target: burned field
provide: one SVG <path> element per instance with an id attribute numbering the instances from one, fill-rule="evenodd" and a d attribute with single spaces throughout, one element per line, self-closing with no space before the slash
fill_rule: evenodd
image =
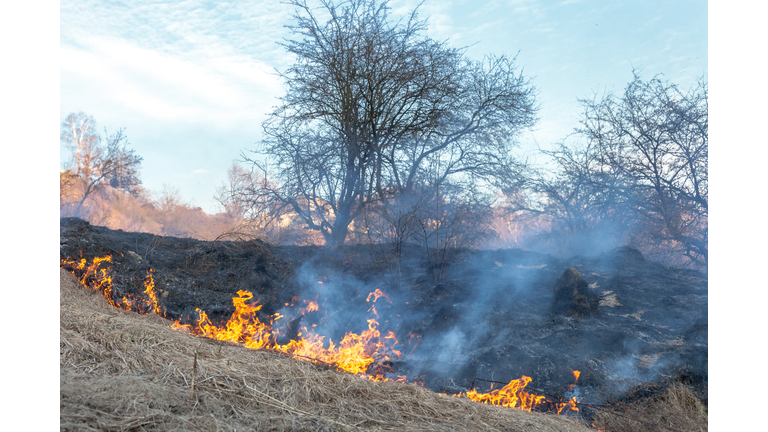
<path id="1" fill-rule="evenodd" d="M 112 300 L 141 296 L 151 273 L 159 305 L 168 319 L 193 324 L 203 309 L 212 323 L 226 322 L 235 310 L 232 299 L 242 290 L 251 292 L 261 308 L 254 314 L 265 323 L 279 313 L 283 318 L 275 322 L 277 344 L 301 338 L 307 328 L 337 343 L 349 332 L 362 333 L 374 318 L 381 334 L 394 334 L 389 356 L 368 364 L 368 373 L 388 378 L 405 377 L 437 392 L 456 394 L 474 388 L 484 392 L 525 375 L 532 379 L 529 388 L 556 397 L 576 397 L 581 403 L 598 404 L 626 396 L 628 390 L 641 383 L 661 382 L 673 376 L 690 387 L 705 404 L 707 397 L 707 278 L 700 272 L 667 268 L 647 260 L 635 249 L 623 248 L 591 257 L 559 258 L 520 250 L 463 251 L 445 269 L 443 278 L 436 281 L 426 250 L 416 247 L 406 249 L 398 266 L 369 244 L 331 248 L 270 245 L 256 240 L 208 242 L 117 231 L 91 225 L 79 219 L 61 219 L 61 260 L 111 256 Z M 571 306 L 556 293 L 556 285 L 575 295 Z M 576 386 L 573 371 L 581 372 Z"/>

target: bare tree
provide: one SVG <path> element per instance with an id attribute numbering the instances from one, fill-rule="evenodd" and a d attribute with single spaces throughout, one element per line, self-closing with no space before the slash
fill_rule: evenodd
<path id="1" fill-rule="evenodd" d="M 269 200 L 267 195 L 262 192 L 267 188 L 274 188 L 259 172 L 246 169 L 234 162 L 227 172 L 227 180 L 217 188 L 217 192 L 214 198 L 223 206 L 232 223 L 232 230 L 245 235 L 255 236 L 276 244 L 318 244 L 319 233 L 307 231 L 301 223 L 296 223 L 297 215 L 290 206 L 280 206 Z"/>
<path id="2" fill-rule="evenodd" d="M 596 154 L 587 147 L 579 144 L 567 144 L 563 140 L 551 151 L 540 151 L 550 158 L 546 168 L 528 170 L 527 188 L 520 194 L 512 195 L 515 199 L 507 203 L 506 208 L 520 220 L 526 220 L 528 224 L 538 221 L 546 224 L 546 230 L 529 229 L 525 241 L 551 253 L 569 254 L 595 253 L 626 244 L 637 225 L 637 215 L 629 210 L 627 198 L 616 192 L 612 186 L 617 186 L 617 172 L 602 165 Z"/>
<path id="3" fill-rule="evenodd" d="M 165 235 L 180 237 L 190 237 L 193 227 L 187 217 L 190 210 L 192 210 L 184 201 L 178 188 L 168 184 L 163 184 L 161 191 L 155 194 L 152 205 L 156 208 L 158 221 L 161 225 L 161 232 Z"/>
<path id="4" fill-rule="evenodd" d="M 61 139 L 72 153 L 71 168 L 75 175 L 88 177 L 94 163 L 94 159 L 100 155 L 100 147 L 99 149 L 100 138 L 96 131 L 96 124 L 92 116 L 81 112 L 79 113 L 70 113 L 65 119 L 62 124 L 62 128 Z"/>
<path id="5" fill-rule="evenodd" d="M 266 173 L 275 172 L 274 184 L 259 191 L 272 203 L 271 210 L 281 212 L 287 207 L 299 215 L 308 228 L 322 233 L 328 245 L 344 244 L 351 223 L 365 207 L 397 195 L 421 193 L 428 188 L 438 156 L 443 158 L 440 183 L 508 184 L 517 180 L 520 165 L 510 154 L 518 130 L 535 124 L 534 89 L 516 69 L 514 58 L 491 56 L 480 62 L 466 58 L 462 50 L 424 36 L 426 22 L 418 20 L 416 8 L 404 20 L 390 20 L 388 1 L 349 0 L 337 5 L 329 0 L 320 0 L 320 11 L 310 8 L 304 0 L 294 0 L 296 24 L 290 27 L 297 38 L 281 43 L 297 60 L 281 77 L 286 82 L 286 95 L 264 124 L 264 137 L 258 150 L 268 162 L 243 155 Z"/>
<path id="6" fill-rule="evenodd" d="M 417 220 L 418 226 L 414 233 L 415 239 L 426 248 L 426 258 L 432 271 L 435 281 L 443 279 L 449 264 L 458 256 L 461 251 L 479 244 L 488 239 L 490 230 L 489 223 L 493 213 L 489 211 L 490 205 L 486 197 L 479 194 L 469 194 L 461 199 L 443 200 L 431 200 L 429 206 L 423 206 Z"/>
<path id="7" fill-rule="evenodd" d="M 382 263 L 386 265 L 390 273 L 391 280 L 394 286 L 400 287 L 403 281 L 402 276 L 402 257 L 406 247 L 410 242 L 415 241 L 419 227 L 419 218 L 423 213 L 422 208 L 429 200 L 426 195 L 418 196 L 403 196 L 385 199 L 377 205 L 366 208 L 362 216 L 365 235 L 377 264 Z"/>
<path id="8" fill-rule="evenodd" d="M 214 198 L 220 203 L 230 217 L 238 224 L 247 219 L 253 218 L 255 215 L 248 213 L 258 212 L 259 208 L 250 202 L 247 196 L 250 191 L 259 188 L 259 183 L 258 179 L 254 178 L 255 173 L 246 170 L 235 162 L 232 165 L 227 171 L 227 181 L 216 189 L 216 194 Z"/>
<path id="9" fill-rule="evenodd" d="M 60 210 L 64 211 L 63 210 L 71 201 L 75 184 L 75 181 L 77 177 L 72 171 L 68 169 L 69 170 L 60 171 Z"/>
<path id="10" fill-rule="evenodd" d="M 599 214 L 603 217 L 610 214 L 626 216 L 631 211 L 636 219 L 635 242 L 642 240 L 654 243 L 674 241 L 691 261 L 706 265 L 708 256 L 708 95 L 707 84 L 702 80 L 686 92 L 657 76 L 645 83 L 635 70 L 633 81 L 629 83 L 621 96 L 610 94 L 581 101 L 585 113 L 575 135 L 586 138 L 586 144 L 580 147 L 569 147 L 563 144 L 548 154 L 553 157 L 560 170 L 559 180 L 537 183 L 536 188 L 559 206 L 570 221 L 579 222 Z"/>
<path id="11" fill-rule="evenodd" d="M 128 144 L 123 128 L 110 135 L 105 131 L 103 138 L 95 133 L 95 122 L 92 117 L 81 112 L 77 114 L 72 113 L 67 116 L 62 124 L 61 140 L 72 150 L 72 158 L 70 162 L 71 169 L 80 180 L 81 187 L 80 198 L 75 213 L 80 214 L 83 204 L 90 195 L 107 185 L 117 189 L 121 189 L 134 195 L 138 193 L 141 182 L 138 177 L 138 171 L 142 158 L 134 153 L 134 150 L 127 148 Z"/>

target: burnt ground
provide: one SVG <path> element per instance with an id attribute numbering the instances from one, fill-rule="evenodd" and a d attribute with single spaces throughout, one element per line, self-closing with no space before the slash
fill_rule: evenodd
<path id="1" fill-rule="evenodd" d="M 209 242 L 111 230 L 68 217 L 60 221 L 60 255 L 62 259 L 112 255 L 113 298 L 142 294 L 148 269 L 152 268 L 160 303 L 171 320 L 197 316 L 196 307 L 205 310 L 213 321 L 226 321 L 234 310 L 231 300 L 239 290 L 250 290 L 264 307 L 260 312 L 265 320 L 277 311 L 291 319 L 308 299 L 317 299 L 322 308 L 301 318 L 300 325 L 317 324 L 316 331 L 338 342 L 346 331 L 362 332 L 373 315 L 366 297 L 378 287 L 390 297 L 376 301 L 380 331 L 395 331 L 403 355 L 391 365 L 394 373 L 422 382 L 435 391 L 454 393 L 467 390 L 476 378 L 505 382 L 526 375 L 534 379 L 529 387 L 566 396 L 577 394 L 582 402 L 601 402 L 640 382 L 660 381 L 674 376 L 692 386 L 706 403 L 708 379 L 707 276 L 698 271 L 669 268 L 647 260 L 637 251 L 627 247 L 590 257 L 578 256 L 566 259 L 514 249 L 463 251 L 445 269 L 444 277 L 437 282 L 427 249 L 410 245 L 401 258 L 399 284 L 394 264 L 378 246 L 352 245 L 333 248 L 270 245 L 261 241 Z M 575 267 L 601 300 L 599 310 L 593 318 L 579 318 L 553 314 L 554 284 L 569 267 Z M 582 371 L 577 387 L 567 390 L 573 381 L 572 369 Z M 476 381 L 476 388 L 488 390 L 488 382 Z"/>

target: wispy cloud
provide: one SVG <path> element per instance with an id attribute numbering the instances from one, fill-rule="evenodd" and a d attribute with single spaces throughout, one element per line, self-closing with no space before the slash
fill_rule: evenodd
<path id="1" fill-rule="evenodd" d="M 252 94 L 274 96 L 279 88 L 276 78 L 266 73 L 267 66 L 246 58 L 220 57 L 214 62 L 185 59 L 137 46 L 129 41 L 107 37 L 93 37 L 84 44 L 61 47 L 61 71 L 63 75 L 72 75 L 87 78 L 89 86 L 101 89 L 115 103 L 144 116 L 161 120 L 226 121 L 241 117 L 240 113 L 254 109 Z M 62 92 L 65 96 L 70 89 L 66 88 L 67 81 L 63 79 Z"/>
<path id="2" fill-rule="evenodd" d="M 532 31 L 530 32 L 539 33 L 550 33 L 554 31 L 555 29 L 553 26 L 549 25 L 539 25 L 530 30 Z"/>
<path id="3" fill-rule="evenodd" d="M 290 10 L 286 5 L 269 2 L 244 1 L 233 4 L 193 1 L 160 3 L 141 1 L 119 4 L 97 1 L 77 1 L 63 0 L 61 6 L 61 45 L 62 101 L 76 99 L 79 93 L 88 92 L 121 107 L 121 111 L 157 120 L 223 123 L 254 119 L 255 112 L 273 105 L 280 88 L 273 68 L 286 66 L 288 59 L 275 41 L 286 33 L 281 24 L 286 21 Z"/>
<path id="4" fill-rule="evenodd" d="M 529 15 L 535 17 L 542 17 L 547 7 L 538 0 L 508 0 L 509 7 L 513 13 L 518 14 L 525 15 Z"/>
<path id="5" fill-rule="evenodd" d="M 186 54 L 197 56 L 211 50 L 225 56 L 234 53 L 257 56 L 279 61 L 283 56 L 282 50 L 274 41 L 288 34 L 283 26 L 293 8 L 280 2 L 271 2 L 242 0 L 234 3 L 207 2 L 191 0 L 160 2 L 142 0 L 120 3 L 92 0 L 62 0 L 61 5 L 61 38 L 63 43 L 69 43 L 82 34 L 108 36 L 128 40 L 143 48 L 180 55 Z"/>

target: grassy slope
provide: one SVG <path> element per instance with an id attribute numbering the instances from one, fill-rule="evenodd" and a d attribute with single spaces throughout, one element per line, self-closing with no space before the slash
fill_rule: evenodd
<path id="1" fill-rule="evenodd" d="M 73 276 L 61 269 L 60 298 L 60 410 L 62 430 L 194 430 L 209 431 L 252 430 L 276 431 L 291 430 L 367 430 L 435 430 L 450 431 L 475 430 L 556 431 L 573 432 L 591 430 L 567 418 L 495 407 L 440 395 L 417 386 L 391 383 L 373 383 L 355 376 L 265 351 L 258 351 L 195 337 L 170 329 L 167 321 L 155 316 L 144 316 L 111 308 L 100 293 L 81 287 Z M 198 355 L 194 397 L 191 396 L 192 373 L 195 351 Z"/>

